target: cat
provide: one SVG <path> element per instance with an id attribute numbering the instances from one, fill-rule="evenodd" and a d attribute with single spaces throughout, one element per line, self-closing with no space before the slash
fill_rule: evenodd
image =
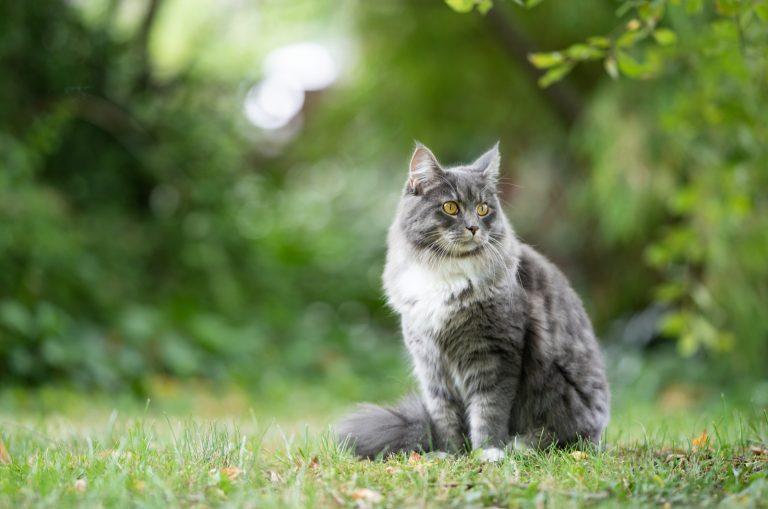
<path id="1" fill-rule="evenodd" d="M 498 143 L 471 164 L 444 168 L 426 146 L 418 144 L 411 158 L 408 177 L 388 238 L 388 248 L 383 280 L 389 305 L 400 315 L 402 330 L 420 392 L 406 397 L 395 407 L 364 405 L 336 426 L 338 440 L 348 444 L 358 456 L 370 458 L 403 451 L 429 451 L 460 452 L 468 447 L 479 449 L 482 460 L 497 461 L 505 456 L 504 448 L 512 443 L 533 447 L 566 446 L 581 440 L 598 444 L 609 419 L 610 396 L 601 352 L 583 305 L 561 271 L 533 248 L 519 241 L 503 211 L 498 195 L 500 156 Z"/>

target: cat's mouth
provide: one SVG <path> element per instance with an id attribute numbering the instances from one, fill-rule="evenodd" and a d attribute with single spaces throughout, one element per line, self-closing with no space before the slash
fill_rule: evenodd
<path id="1" fill-rule="evenodd" d="M 433 246 L 433 249 L 437 250 L 440 255 L 453 258 L 464 258 L 481 254 L 483 249 L 483 245 L 471 239 L 467 240 L 449 241 L 437 246 Z"/>

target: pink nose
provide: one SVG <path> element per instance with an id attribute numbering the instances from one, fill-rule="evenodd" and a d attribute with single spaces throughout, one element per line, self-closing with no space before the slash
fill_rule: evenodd
<path id="1" fill-rule="evenodd" d="M 480 228 L 477 226 L 467 226 L 466 229 L 470 231 L 472 233 L 473 237 L 478 230 Z"/>

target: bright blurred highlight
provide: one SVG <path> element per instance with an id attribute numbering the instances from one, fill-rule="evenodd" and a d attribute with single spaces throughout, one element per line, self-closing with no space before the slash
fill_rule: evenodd
<path id="1" fill-rule="evenodd" d="M 254 125 L 265 130 L 276 130 L 285 127 L 300 113 L 304 103 L 304 92 L 309 91 L 319 91 L 331 85 L 338 78 L 338 65 L 326 48 L 318 43 L 296 43 L 273 50 L 266 57 L 263 68 L 265 77 L 262 81 L 251 88 L 246 96 L 244 110 L 247 119 Z"/>

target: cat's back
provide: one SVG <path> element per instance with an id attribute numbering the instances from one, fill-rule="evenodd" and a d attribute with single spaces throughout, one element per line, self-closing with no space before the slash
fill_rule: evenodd
<path id="1" fill-rule="evenodd" d="M 552 262 L 528 244 L 521 244 L 520 255 L 517 269 L 518 283 L 524 292 L 522 294 L 527 301 L 534 314 L 542 314 L 549 320 L 558 319 L 578 322 L 588 327 L 591 334 L 592 330 L 581 300 L 562 271 Z"/>
<path id="2" fill-rule="evenodd" d="M 527 311 L 524 365 L 543 367 L 540 373 L 529 372 L 526 384 L 540 386 L 560 377 L 572 383 L 576 381 L 589 388 L 589 392 L 607 400 L 608 391 L 604 373 L 604 365 L 601 351 L 590 320 L 577 293 L 573 290 L 564 274 L 548 259 L 529 246 L 523 246 L 518 271 L 519 284 L 523 287 Z"/>

